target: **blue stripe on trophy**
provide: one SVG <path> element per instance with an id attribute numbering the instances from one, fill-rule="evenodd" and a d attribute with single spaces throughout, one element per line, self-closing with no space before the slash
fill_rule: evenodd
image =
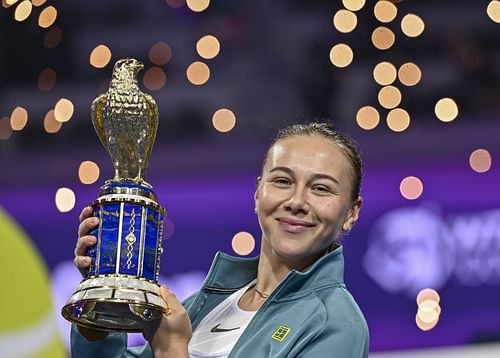
<path id="1" fill-rule="evenodd" d="M 115 273 L 115 267 L 117 255 L 117 240 L 120 223 L 120 205 L 115 203 L 107 203 L 105 204 L 100 204 L 100 209 L 102 212 L 100 217 L 103 224 L 100 230 L 101 239 L 99 265 L 99 270 L 96 274 L 111 274 Z"/>
<path id="2" fill-rule="evenodd" d="M 97 245 L 97 250 L 95 264 L 95 271 L 94 275 L 98 273 L 99 272 L 100 256 L 101 251 L 102 233 L 103 213 L 103 212 L 102 208 L 99 208 L 99 224 L 98 228 Z"/>
<path id="3" fill-rule="evenodd" d="M 142 276 L 147 279 L 151 280 L 155 280 L 156 262 L 157 242 L 157 238 L 158 228 L 160 223 L 159 216 L 159 211 L 150 209 L 149 208 L 146 223 L 146 229 L 144 251 L 144 255 Z"/>
<path id="4" fill-rule="evenodd" d="M 144 249 L 144 243 L 146 231 L 146 221 L 148 213 L 148 211 L 147 207 L 143 206 L 142 208 L 141 229 L 141 233 L 139 247 L 138 269 L 138 275 L 140 278 L 143 274 Z"/>
<path id="5" fill-rule="evenodd" d="M 120 203 L 119 222 L 118 232 L 117 239 L 117 248 L 116 255 L 115 274 L 119 274 L 120 265 L 121 251 L 122 234 L 124 213 L 124 203 Z"/>

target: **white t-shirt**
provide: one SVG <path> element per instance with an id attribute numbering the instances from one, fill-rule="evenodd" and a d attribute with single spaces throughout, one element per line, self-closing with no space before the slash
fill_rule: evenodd
<path id="1" fill-rule="evenodd" d="M 193 333 L 188 345 L 188 349 L 190 358 L 227 358 L 230 352 L 254 315 L 257 311 L 245 311 L 238 307 L 238 303 L 242 295 L 246 292 L 248 288 L 255 284 L 255 280 L 228 297 L 204 317 Z"/>

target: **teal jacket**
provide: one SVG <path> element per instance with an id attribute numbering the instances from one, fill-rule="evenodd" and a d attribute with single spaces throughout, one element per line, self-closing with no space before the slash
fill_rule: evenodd
<path id="1" fill-rule="evenodd" d="M 300 358 L 368 358 L 369 339 L 367 324 L 358 306 L 346 288 L 343 279 L 344 262 L 343 255 L 343 248 L 340 247 L 318 260 L 305 272 L 291 271 L 269 297 L 255 315 L 230 353 L 229 358 L 295 357 Z M 201 290 L 189 298 L 184 303 L 190 317 L 194 330 L 205 316 L 215 307 L 232 293 L 256 278 L 258 258 L 249 259 L 233 257 L 219 252 L 216 256 Z M 100 357 L 153 357 L 150 345 L 126 349 L 127 340 L 125 333 L 112 333 L 104 340 L 97 342 L 89 342 L 73 328 L 71 337 L 72 341 L 71 349 L 73 358 Z"/>

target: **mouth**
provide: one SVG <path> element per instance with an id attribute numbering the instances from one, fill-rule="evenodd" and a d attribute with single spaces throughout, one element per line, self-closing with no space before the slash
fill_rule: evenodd
<path id="1" fill-rule="evenodd" d="M 315 226 L 316 225 L 306 221 L 294 219 L 284 218 L 278 218 L 276 219 L 280 228 L 285 231 L 291 233 L 296 233 L 296 234 L 305 232 Z"/>

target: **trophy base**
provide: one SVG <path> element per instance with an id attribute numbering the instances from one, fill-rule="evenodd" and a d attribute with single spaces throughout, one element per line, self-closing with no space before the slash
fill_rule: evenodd
<path id="1" fill-rule="evenodd" d="M 116 277 L 98 277 L 85 280 L 81 283 L 79 288 L 71 297 L 62 309 L 62 314 L 64 318 L 81 326 L 97 330 L 107 331 L 142 332 L 144 322 L 159 319 L 167 309 L 166 304 L 159 295 L 159 287 L 152 283 L 134 278 Z"/>

